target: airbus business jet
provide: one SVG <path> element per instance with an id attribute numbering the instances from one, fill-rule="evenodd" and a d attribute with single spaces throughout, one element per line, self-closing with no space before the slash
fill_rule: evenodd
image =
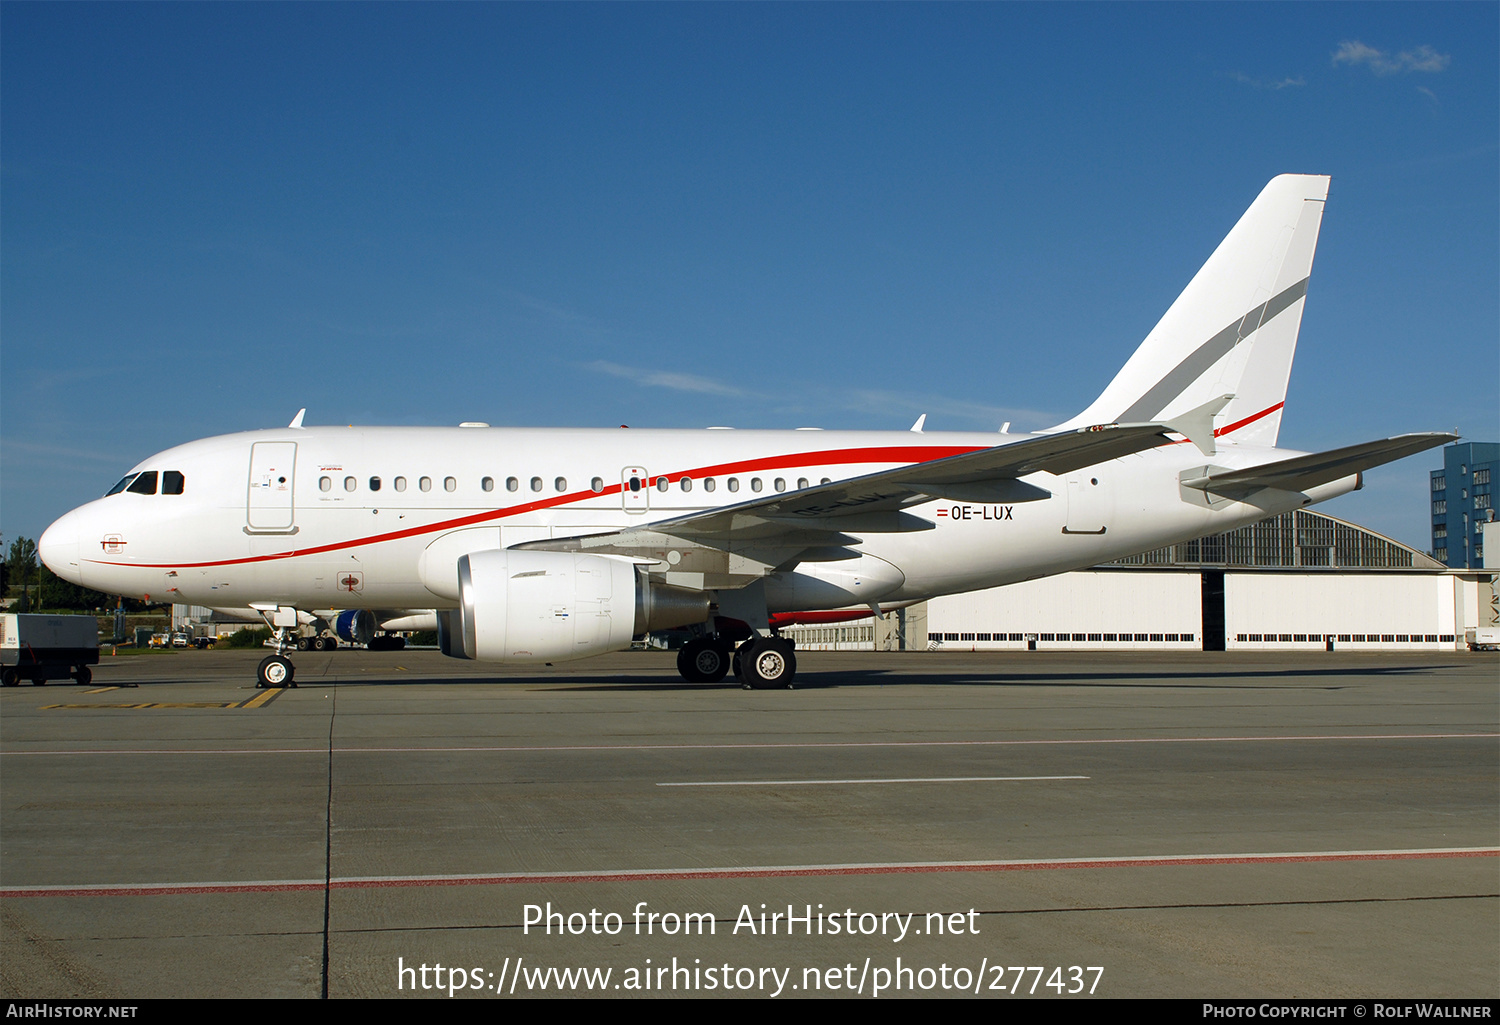
<path id="1" fill-rule="evenodd" d="M 277 650 L 259 664 L 259 686 L 292 685 L 289 637 L 299 623 L 336 618 L 357 633 L 433 624 L 445 655 L 504 664 L 558 662 L 623 649 L 646 631 L 687 630 L 677 668 L 691 682 L 717 682 L 733 668 L 745 688 L 791 687 L 797 658 L 777 627 L 819 609 L 880 612 L 942 595 L 1039 578 L 1234 528 L 1355 490 L 1364 470 L 1453 440 L 1451 434 L 1409 434 L 1315 454 L 1278 449 L 1276 444 L 1329 178 L 1285 174 L 1271 181 L 1099 397 L 1075 418 L 1037 434 L 889 432 L 690 430 L 519 430 L 468 424 L 455 428 L 308 427 L 299 416 L 286 428 L 227 435 L 171 448 L 139 463 L 105 496 L 63 516 L 39 539 L 40 556 L 58 576 L 104 592 L 259 611 L 276 631 Z"/>

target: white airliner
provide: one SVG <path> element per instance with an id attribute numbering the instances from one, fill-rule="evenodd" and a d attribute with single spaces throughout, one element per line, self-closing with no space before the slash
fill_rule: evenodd
<path id="1" fill-rule="evenodd" d="M 342 611 L 365 632 L 435 621 L 444 654 L 505 664 L 558 662 L 626 648 L 645 631 L 678 628 L 693 633 L 677 664 L 690 681 L 720 681 L 732 665 L 744 687 L 790 687 L 797 660 L 776 626 L 812 610 L 886 610 L 937 596 L 1039 578 L 1233 528 L 1357 489 L 1363 470 L 1452 440 L 1453 434 L 1411 434 L 1312 455 L 1275 448 L 1328 182 L 1324 176 L 1283 175 L 1270 182 L 1098 399 L 1070 421 L 1036 434 L 888 432 L 686 430 L 303 427 L 301 412 L 288 428 L 215 437 L 169 449 L 140 462 L 109 494 L 61 517 L 39 540 L 40 555 L 58 576 L 101 591 L 261 612 L 277 631 L 278 647 L 258 668 L 261 686 L 290 686 L 289 629 Z"/>

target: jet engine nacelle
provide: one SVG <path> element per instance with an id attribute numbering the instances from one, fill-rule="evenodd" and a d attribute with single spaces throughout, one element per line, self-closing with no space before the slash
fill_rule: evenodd
<path id="1" fill-rule="evenodd" d="M 358 643 L 368 645 L 373 638 L 377 625 L 373 612 L 362 610 L 346 610 L 339 613 L 334 621 L 334 632 L 338 638 L 348 643 Z"/>
<path id="2" fill-rule="evenodd" d="M 449 627 L 445 653 L 482 661 L 516 664 L 530 664 L 583 658 L 629 647 L 633 637 L 647 631 L 704 622 L 712 611 L 707 593 L 651 582 L 629 559 L 555 551 L 491 550 L 466 554 L 458 560 L 460 609 L 441 617 Z"/>

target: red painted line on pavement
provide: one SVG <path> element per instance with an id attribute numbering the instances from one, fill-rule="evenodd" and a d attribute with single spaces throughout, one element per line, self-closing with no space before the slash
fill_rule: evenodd
<path id="1" fill-rule="evenodd" d="M 918 741 L 655 744 L 623 745 L 479 746 L 334 747 L 332 754 L 469 753 L 520 753 L 640 751 L 752 750 L 885 748 L 972 747 L 1157 744 L 1460 739 L 1500 739 L 1500 733 L 1472 732 L 1432 734 L 1302 735 L 1051 739 Z M 127 755 L 154 756 L 193 755 L 270 755 L 295 754 L 328 755 L 331 749 L 325 747 L 285 749 L 188 749 L 162 750 L 140 749 L 91 750 L 72 749 L 0 751 L 0 755 L 21 757 Z"/>
<path id="2" fill-rule="evenodd" d="M 525 873 L 482 875 L 335 878 L 327 885 L 331 889 L 367 889 L 445 886 L 467 886 L 810 877 L 932 873 L 1198 866 L 1443 859 L 1500 856 L 1500 847 L 1271 853 L 969 862 L 934 862 L 697 869 L 652 869 L 564 873 Z M 0 899 L 70 896 L 152 896 L 319 891 L 325 884 L 315 879 L 229 883 L 51 886 L 0 889 Z"/>

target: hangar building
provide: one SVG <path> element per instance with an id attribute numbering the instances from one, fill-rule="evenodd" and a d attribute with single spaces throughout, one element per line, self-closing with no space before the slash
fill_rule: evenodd
<path id="1" fill-rule="evenodd" d="M 1324 649 L 1331 644 L 1341 650 L 1456 650 L 1465 647 L 1464 632 L 1495 615 L 1495 592 L 1490 573 L 1451 569 L 1421 552 L 1356 525 L 1314 510 L 1297 510 L 1251 525 L 1085 570 L 997 588 L 938 598 L 876 621 L 798 626 L 784 631 L 807 650 L 1132 650 L 1143 649 L 1212 650 Z"/>

